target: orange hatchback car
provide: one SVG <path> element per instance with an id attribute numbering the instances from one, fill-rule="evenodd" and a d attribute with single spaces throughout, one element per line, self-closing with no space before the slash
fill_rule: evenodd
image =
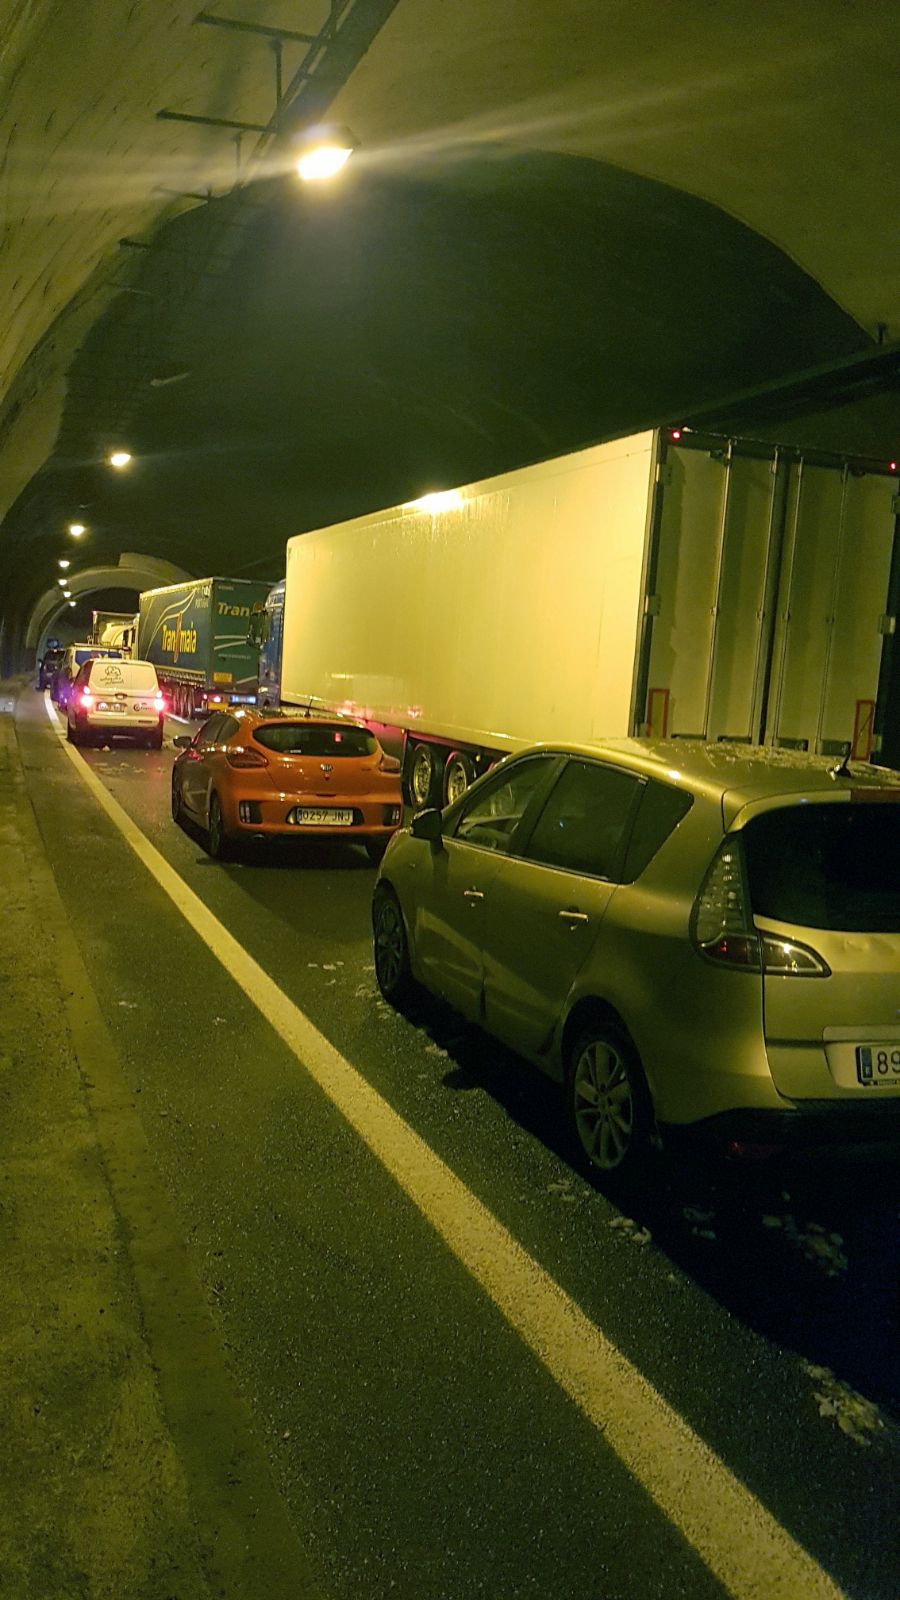
<path id="1" fill-rule="evenodd" d="M 379 862 L 389 839 L 402 821 L 400 762 L 387 754 L 365 726 L 332 717 L 281 714 L 251 709 L 212 715 L 194 736 L 179 736 L 173 741 L 180 750 L 172 771 L 172 815 L 177 824 L 191 820 L 205 829 L 209 854 L 225 860 L 239 841 L 253 837 L 338 837 L 364 844 L 372 862 Z"/>

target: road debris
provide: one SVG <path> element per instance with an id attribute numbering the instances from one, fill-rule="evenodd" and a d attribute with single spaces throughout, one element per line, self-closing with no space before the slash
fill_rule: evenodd
<path id="1" fill-rule="evenodd" d="M 762 1226 L 771 1230 L 782 1229 L 786 1238 L 815 1266 L 827 1277 L 836 1278 L 847 1269 L 848 1261 L 842 1249 L 843 1237 L 840 1233 L 828 1231 L 823 1225 L 811 1222 L 800 1225 L 792 1213 L 782 1215 L 764 1214 L 761 1219 Z"/>
<path id="2" fill-rule="evenodd" d="M 610 1220 L 608 1225 L 611 1229 L 620 1233 L 629 1238 L 635 1243 L 642 1246 L 651 1242 L 652 1236 L 649 1229 L 641 1225 L 633 1219 L 620 1215 Z"/>
<path id="3" fill-rule="evenodd" d="M 884 1423 L 877 1406 L 837 1378 L 830 1369 L 804 1362 L 802 1367 L 814 1381 L 814 1397 L 818 1404 L 819 1415 L 835 1421 L 842 1432 L 862 1447 L 868 1447 L 873 1436 L 883 1429 Z"/>

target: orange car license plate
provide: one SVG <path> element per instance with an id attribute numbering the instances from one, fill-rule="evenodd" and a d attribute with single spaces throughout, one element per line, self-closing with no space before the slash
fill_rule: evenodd
<path id="1" fill-rule="evenodd" d="M 297 825 L 318 826 L 351 826 L 353 822 L 353 809 L 305 807 L 297 807 L 290 813 L 289 820 Z"/>

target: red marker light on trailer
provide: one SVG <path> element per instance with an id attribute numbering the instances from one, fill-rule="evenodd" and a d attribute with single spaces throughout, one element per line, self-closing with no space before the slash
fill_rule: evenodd
<path id="1" fill-rule="evenodd" d="M 897 471 L 898 462 L 894 460 L 889 463 L 889 471 L 893 473 Z"/>
<path id="2" fill-rule="evenodd" d="M 670 436 L 673 442 L 677 442 L 681 440 L 682 436 L 682 429 L 672 429 Z"/>

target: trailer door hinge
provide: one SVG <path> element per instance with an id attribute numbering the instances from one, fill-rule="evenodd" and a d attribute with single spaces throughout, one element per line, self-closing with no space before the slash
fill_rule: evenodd
<path id="1" fill-rule="evenodd" d="M 661 607 L 661 597 L 657 594 L 649 594 L 645 597 L 644 608 L 644 615 L 653 617 L 659 614 Z"/>
<path id="2" fill-rule="evenodd" d="M 670 485 L 672 478 L 672 468 L 671 463 L 661 463 L 657 463 L 656 476 L 656 483 L 664 487 Z"/>
<path id="3" fill-rule="evenodd" d="M 889 614 L 883 614 L 879 620 L 878 630 L 880 634 L 886 636 L 895 634 L 897 618 L 893 615 Z"/>
<path id="4" fill-rule="evenodd" d="M 891 505 L 892 514 L 895 516 L 900 516 L 900 494 L 896 494 L 892 496 Z"/>

